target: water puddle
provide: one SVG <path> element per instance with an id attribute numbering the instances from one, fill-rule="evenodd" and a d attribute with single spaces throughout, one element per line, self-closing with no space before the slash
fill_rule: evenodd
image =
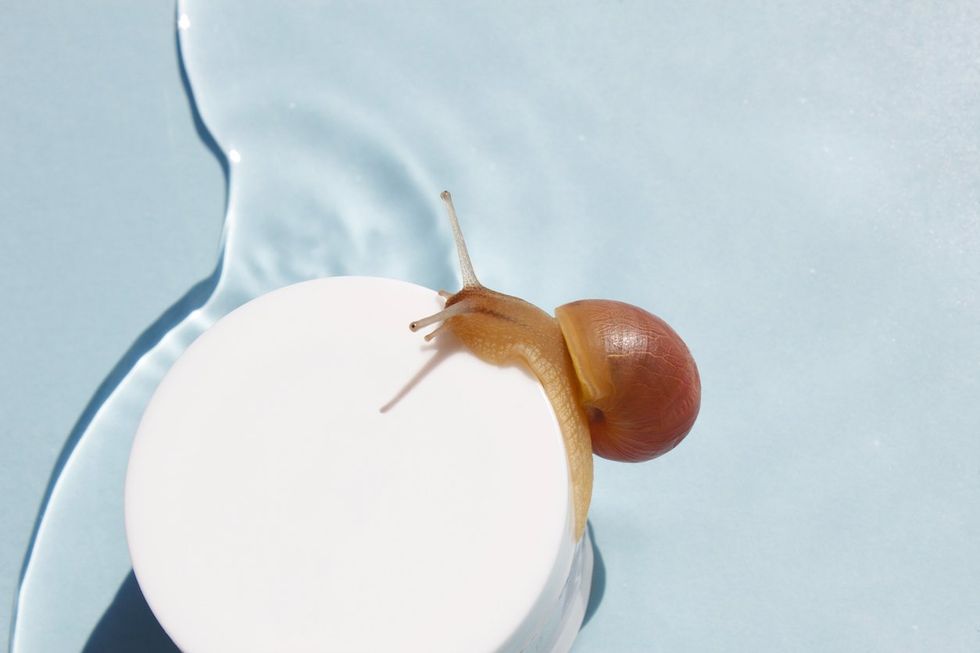
<path id="1" fill-rule="evenodd" d="M 293 282 L 330 275 L 352 274 L 394 277 L 437 288 L 456 289 L 454 253 L 439 196 L 444 187 L 455 191 L 481 276 L 489 283 L 545 296 L 559 294 L 563 283 L 545 272 L 564 256 L 562 244 L 589 226 L 588 205 L 572 188 L 557 192 L 556 184 L 566 184 L 597 118 L 590 97 L 566 95 L 559 103 L 554 88 L 567 83 L 567 71 L 542 68 L 549 62 L 526 56 L 548 32 L 547 14 L 525 15 L 526 29 L 514 33 L 509 12 L 465 13 L 448 2 L 425 13 L 388 7 L 374 14 L 358 6 L 298 4 L 288 9 L 262 2 L 179 2 L 177 29 L 183 64 L 197 106 L 203 139 L 215 147 L 228 172 L 228 202 L 220 258 L 213 275 L 193 288 L 139 338 L 104 382 L 70 436 L 52 480 L 25 565 L 15 618 L 12 651 L 71 650 L 104 646 L 114 634 L 148 619 L 127 617 L 139 595 L 132 578 L 124 534 L 122 488 L 131 440 L 146 404 L 163 375 L 191 342 L 216 320 L 253 297 Z M 165 636 L 144 634 L 152 650 L 168 650 Z"/>
<path id="2" fill-rule="evenodd" d="M 248 299 L 291 282 L 336 274 L 381 275 L 454 291 L 455 257 L 438 192 L 452 190 L 478 277 L 490 288 L 518 295 L 548 310 L 578 298 L 603 297 L 635 303 L 663 316 L 689 342 L 701 367 L 705 398 L 696 431 L 668 460 L 633 466 L 597 461 L 592 516 L 609 579 L 601 610 L 592 605 L 576 650 L 755 650 L 777 640 L 799 650 L 823 644 L 806 634 L 829 632 L 849 649 L 865 650 L 885 637 L 890 649 L 976 650 L 976 469 L 975 404 L 977 332 L 977 112 L 975 3 L 920 3 L 903 9 L 881 3 L 691 3 L 675 6 L 645 2 L 347 3 L 187 0 L 179 2 L 174 26 L 197 109 L 228 169 L 228 203 L 220 258 L 213 275 L 194 288 L 141 336 L 101 386 L 71 435 L 52 481 L 24 570 L 13 639 L 14 652 L 106 650 L 112 635 L 146 618 L 130 574 L 121 501 L 128 452 L 141 412 L 163 374 L 203 329 Z M 169 650 L 152 633 L 124 650 Z"/>

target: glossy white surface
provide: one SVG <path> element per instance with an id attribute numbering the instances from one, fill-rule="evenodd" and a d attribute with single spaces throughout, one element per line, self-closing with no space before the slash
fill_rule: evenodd
<path id="1" fill-rule="evenodd" d="M 297 284 L 263 296 L 229 314 L 201 336 L 173 366 L 150 401 L 134 443 L 126 481 L 126 528 L 134 569 L 148 602 L 173 640 L 186 651 L 522 651 L 552 615 L 571 568 L 573 551 L 567 468 L 558 424 L 537 382 L 520 369 L 489 367 L 448 339 L 436 347 L 407 329 L 408 322 L 439 310 L 442 302 L 432 291 L 403 282 L 346 276 Z M 407 392 L 385 413 L 378 410 L 407 388 Z M 584 603 L 572 609 L 580 621 Z"/>

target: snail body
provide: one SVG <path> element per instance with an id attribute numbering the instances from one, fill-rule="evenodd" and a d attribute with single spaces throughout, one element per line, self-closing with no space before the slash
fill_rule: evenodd
<path id="1" fill-rule="evenodd" d="M 453 228 L 464 286 L 457 294 L 439 293 L 446 299 L 445 310 L 409 324 L 413 331 L 431 324 L 442 323 L 424 338 L 428 341 L 447 328 L 477 357 L 494 365 L 524 364 L 541 383 L 558 420 L 566 450 L 573 494 L 576 540 L 584 533 L 591 496 L 593 476 L 592 453 L 614 460 L 635 462 L 652 459 L 674 448 L 692 428 L 700 407 L 700 382 L 696 364 L 682 339 L 662 320 L 638 307 L 611 300 L 580 300 L 558 307 L 552 316 L 524 300 L 483 287 L 474 274 L 449 192 L 442 192 Z"/>

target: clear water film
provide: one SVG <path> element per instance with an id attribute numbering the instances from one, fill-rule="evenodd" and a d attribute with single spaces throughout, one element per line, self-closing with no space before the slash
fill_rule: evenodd
<path id="1" fill-rule="evenodd" d="M 484 284 L 549 309 L 579 298 L 603 297 L 635 303 L 665 318 L 687 341 L 700 366 L 704 391 L 701 418 L 683 444 L 664 458 L 637 466 L 598 461 L 591 519 L 606 575 L 603 605 L 589 617 L 574 650 L 977 650 L 980 607 L 980 476 L 976 467 L 980 349 L 980 84 L 977 4 L 962 2 L 896 7 L 888 3 L 540 3 L 338 3 L 189 0 L 178 3 L 174 24 L 196 108 L 228 167 L 228 207 L 216 270 L 147 331 L 102 387 L 65 448 L 26 561 L 12 641 L 15 652 L 83 650 L 118 597 L 134 591 L 123 529 L 122 486 L 130 442 L 145 404 L 174 359 L 210 324 L 252 297 L 293 282 L 336 274 L 378 275 L 456 290 L 455 252 L 438 193 L 452 190 L 477 274 Z"/>

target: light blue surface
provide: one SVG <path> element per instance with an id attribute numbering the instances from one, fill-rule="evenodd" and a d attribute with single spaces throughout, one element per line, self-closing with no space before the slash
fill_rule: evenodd
<path id="1" fill-rule="evenodd" d="M 685 337 L 699 362 L 704 388 L 702 416 L 688 441 L 663 459 L 636 467 L 599 462 L 591 518 L 607 572 L 604 600 L 575 647 L 579 651 L 836 650 L 973 651 L 980 645 L 980 440 L 980 217 L 980 45 L 973 36 L 980 10 L 968 2 L 902 9 L 883 3 L 760 6 L 700 3 L 674 9 L 646 3 L 465 9 L 450 5 L 408 12 L 386 6 L 187 2 L 183 46 L 202 117 L 233 160 L 224 266 L 183 308 L 206 303 L 160 342 L 80 431 L 80 444 L 53 496 L 23 594 L 18 648 L 25 651 L 80 650 L 127 576 L 118 483 L 134 418 L 164 369 L 199 330 L 247 297 L 301 278 L 338 273 L 379 274 L 453 288 L 452 251 L 436 195 L 444 186 L 453 189 L 480 280 L 549 308 L 580 297 L 610 297 L 640 304 L 663 316 Z M 62 61 L 28 58 L 3 72 L 22 92 L 3 101 L 3 173 L 15 182 L 3 188 L 4 299 L 19 310 L 5 312 L 3 388 L 5 497 L 2 581 L 10 588 L 50 466 L 84 400 L 131 340 L 171 301 L 210 272 L 222 188 L 220 170 L 196 138 L 186 104 L 177 103 L 172 124 L 160 104 L 183 99 L 173 60 L 153 77 L 152 47 L 118 52 L 87 46 L 81 36 L 115 47 L 172 40 L 172 14 L 137 37 L 134 14 L 102 16 L 85 30 L 23 8 L 17 31 L 1 27 L 7 62 L 52 30 L 75 45 Z M 180 228 L 197 247 L 155 261 Z M 125 38 L 96 39 L 99 28 Z"/>
<path id="2" fill-rule="evenodd" d="M 101 382 L 145 328 L 214 267 L 225 199 L 222 168 L 198 138 L 180 78 L 173 26 L 174 7 L 169 2 L 102 2 L 95 5 L 66 2 L 6 3 L 0 23 L 0 332 L 0 634 L 0 651 L 5 650 L 16 583 L 46 484 L 65 440 Z M 66 578 L 62 591 L 84 605 L 91 601 Z"/>

